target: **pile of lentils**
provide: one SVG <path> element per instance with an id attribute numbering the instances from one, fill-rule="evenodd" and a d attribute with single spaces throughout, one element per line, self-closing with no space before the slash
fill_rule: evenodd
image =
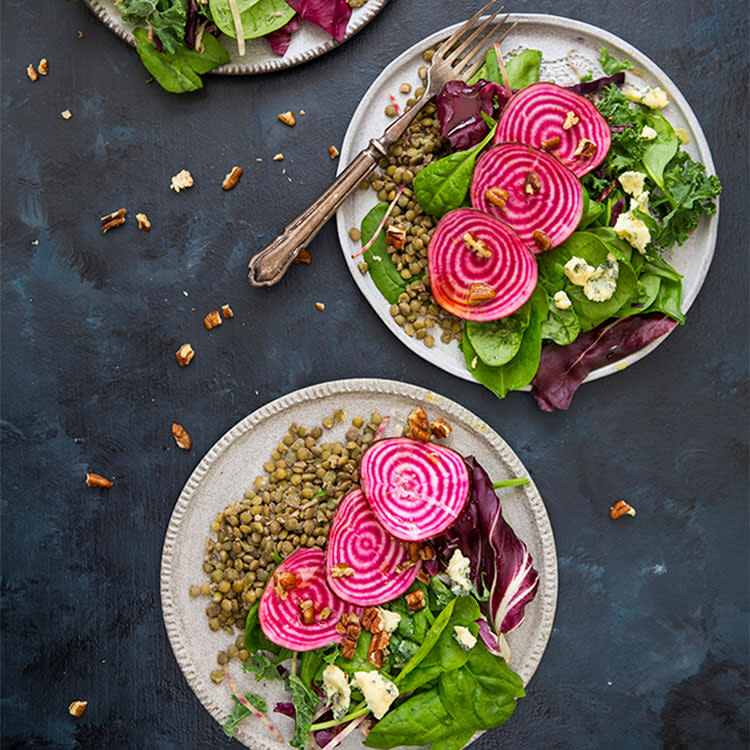
<path id="1" fill-rule="evenodd" d="M 223 680 L 223 666 L 234 657 L 246 662 L 250 655 L 244 646 L 244 626 L 248 612 L 259 598 L 273 570 L 279 562 L 300 548 L 322 549 L 326 542 L 331 520 L 341 499 L 359 480 L 359 460 L 384 418 L 374 410 L 368 421 L 355 416 L 342 441 L 320 442 L 325 433 L 347 420 L 344 410 L 336 410 L 332 416 L 323 418 L 321 425 L 310 428 L 293 422 L 263 465 L 264 473 L 253 480 L 253 487 L 219 513 L 209 526 L 213 535 L 206 540 L 203 569 L 209 580 L 189 588 L 191 597 L 205 596 L 211 599 L 205 609 L 211 631 L 223 630 L 230 634 L 240 631 L 235 642 L 217 656 L 218 669 L 211 672 L 211 679 L 218 684 Z"/>
<path id="2" fill-rule="evenodd" d="M 442 331 L 439 339 L 446 344 L 455 339 L 460 341 L 462 334 L 461 321 L 438 306 L 431 295 L 427 270 L 427 248 L 438 219 L 425 213 L 414 197 L 412 185 L 415 176 L 423 168 L 448 152 L 441 135 L 435 103 L 430 102 L 421 111 L 401 138 L 390 147 L 388 156 L 380 159 L 378 167 L 359 187 L 375 190 L 380 201 L 392 202 L 401 184 L 406 185 L 391 213 L 392 222 L 406 231 L 406 242 L 402 250 L 386 244 L 389 255 L 404 280 L 412 280 L 390 309 L 391 316 L 407 335 L 420 340 L 430 349 L 435 343 L 433 330 L 437 324 Z M 425 87 L 421 85 L 414 90 L 414 96 L 406 101 L 407 108 L 413 106 L 424 93 Z M 418 74 L 422 85 L 427 78 L 428 66 L 420 66 Z M 361 237 L 360 229 L 352 228 L 349 233 L 352 240 L 359 241 Z M 390 103 L 385 110 L 388 116 L 395 117 L 398 113 L 394 105 Z M 404 94 L 412 93 L 411 83 L 402 83 L 399 90 Z M 368 271 L 367 260 L 359 263 L 359 270 L 364 274 Z M 424 59 L 428 62 L 432 60 L 433 50 L 423 52 Z"/>

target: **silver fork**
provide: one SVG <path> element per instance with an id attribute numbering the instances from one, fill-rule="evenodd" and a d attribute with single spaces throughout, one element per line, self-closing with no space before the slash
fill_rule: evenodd
<path id="1" fill-rule="evenodd" d="M 313 239 L 342 203 L 375 167 L 380 158 L 387 156 L 389 146 L 399 139 L 419 112 L 439 91 L 446 82 L 457 79 L 468 80 L 483 64 L 484 56 L 477 57 L 497 31 L 494 20 L 504 7 L 499 7 L 480 23 L 481 18 L 496 2 L 491 0 L 436 49 L 431 62 L 423 96 L 386 129 L 381 139 L 372 139 L 367 147 L 359 153 L 326 191 L 300 215 L 285 228 L 284 232 L 258 253 L 250 260 L 248 277 L 252 286 L 272 286 L 280 280 L 299 253 Z M 512 25 L 496 41 L 501 41 L 513 30 Z M 502 25 L 508 19 L 506 14 L 497 25 Z"/>

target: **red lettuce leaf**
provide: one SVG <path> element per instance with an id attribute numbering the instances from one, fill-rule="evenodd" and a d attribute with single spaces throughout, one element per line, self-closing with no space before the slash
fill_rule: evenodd
<path id="1" fill-rule="evenodd" d="M 287 51 L 291 41 L 292 34 L 298 29 L 300 22 L 299 16 L 295 15 L 289 22 L 282 27 L 266 35 L 265 38 L 269 43 L 273 52 L 279 56 L 283 56 Z"/>
<path id="2" fill-rule="evenodd" d="M 589 96 L 602 93 L 608 85 L 613 85 L 620 86 L 624 84 L 625 80 L 625 73 L 621 71 L 611 75 L 598 78 L 590 81 L 580 82 L 576 84 L 566 86 L 565 88 L 575 93 L 582 95 Z"/>
<path id="3" fill-rule="evenodd" d="M 671 331 L 678 323 L 662 313 L 639 316 L 632 316 L 605 323 L 596 328 L 581 334 L 574 342 L 565 346 L 559 346 L 553 343 L 546 344 L 542 349 L 540 364 L 532 383 L 532 394 L 542 410 L 551 412 L 556 409 L 567 409 L 576 390 L 592 370 L 618 360 Z"/>
<path id="4" fill-rule="evenodd" d="M 346 34 L 346 30 L 352 11 L 346 0 L 287 0 L 289 6 L 296 11 L 300 17 L 322 28 L 339 41 L 344 41 Z"/>

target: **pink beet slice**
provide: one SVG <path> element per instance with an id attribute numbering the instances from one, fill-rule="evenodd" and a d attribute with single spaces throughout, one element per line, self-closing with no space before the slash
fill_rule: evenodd
<path id="1" fill-rule="evenodd" d="M 327 545 L 326 570 L 329 588 L 341 598 L 356 605 L 372 606 L 391 601 L 406 591 L 414 581 L 421 566 L 421 560 L 410 566 L 406 545 L 392 537 L 381 524 L 360 489 L 354 489 L 341 500 L 330 529 Z M 347 567 L 354 572 L 350 575 L 340 575 Z"/>
<path id="2" fill-rule="evenodd" d="M 501 220 L 513 228 L 532 252 L 538 254 L 560 244 L 576 230 L 582 216 L 584 203 L 582 187 L 576 175 L 553 156 L 539 149 L 515 143 L 504 143 L 493 147 L 482 155 L 476 164 L 470 189 L 472 206 Z M 492 193 L 504 190 L 505 204 L 501 206 L 492 202 Z"/>
<path id="3" fill-rule="evenodd" d="M 438 536 L 454 523 L 463 510 L 468 498 L 470 484 L 468 470 L 461 456 L 449 448 L 431 442 L 427 443 L 409 438 L 389 438 L 374 443 L 364 453 L 360 462 L 360 482 L 366 498 L 383 527 L 395 537 L 407 541 L 419 541 Z"/>
<path id="4" fill-rule="evenodd" d="M 529 299 L 536 285 L 538 272 L 536 261 L 524 242 L 512 228 L 483 212 L 467 208 L 450 211 L 439 221 L 428 246 L 428 263 L 431 291 L 438 305 L 462 319 L 482 321 L 499 319 L 516 311 Z M 486 285 L 494 289 L 494 296 L 477 304 L 471 302 L 475 285 Z M 483 257 L 470 247 L 472 239 L 467 240 L 467 235 L 484 244 L 491 256 Z"/>
<path id="5" fill-rule="evenodd" d="M 556 84 L 543 82 L 527 86 L 512 96 L 502 113 L 494 139 L 495 143 L 514 142 L 547 149 L 579 177 L 591 171 L 603 161 L 611 145 L 611 131 L 608 123 L 589 99 Z M 581 139 L 590 140 L 592 153 L 575 154 L 582 148 Z"/>
<path id="6" fill-rule="evenodd" d="M 264 633 L 274 643 L 295 651 L 309 651 L 341 640 L 342 636 L 335 630 L 342 614 L 354 612 L 361 617 L 362 609 L 344 601 L 334 594 L 327 584 L 325 572 L 325 554 L 322 550 L 299 549 L 278 565 L 262 594 L 258 612 L 259 622 Z M 312 602 L 314 613 L 311 623 L 307 624 L 303 621 L 303 610 L 307 602 Z"/>

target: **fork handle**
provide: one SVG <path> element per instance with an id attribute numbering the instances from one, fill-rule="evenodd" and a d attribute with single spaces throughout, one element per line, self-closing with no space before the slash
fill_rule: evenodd
<path id="1" fill-rule="evenodd" d="M 270 286 L 276 284 L 283 276 L 300 251 L 314 238 L 326 222 L 330 219 L 341 204 L 357 187 L 360 182 L 372 171 L 380 158 L 387 154 L 384 146 L 374 138 L 365 149 L 360 152 L 324 193 L 285 228 L 284 232 L 250 259 L 248 276 L 250 284 L 254 286 Z"/>

